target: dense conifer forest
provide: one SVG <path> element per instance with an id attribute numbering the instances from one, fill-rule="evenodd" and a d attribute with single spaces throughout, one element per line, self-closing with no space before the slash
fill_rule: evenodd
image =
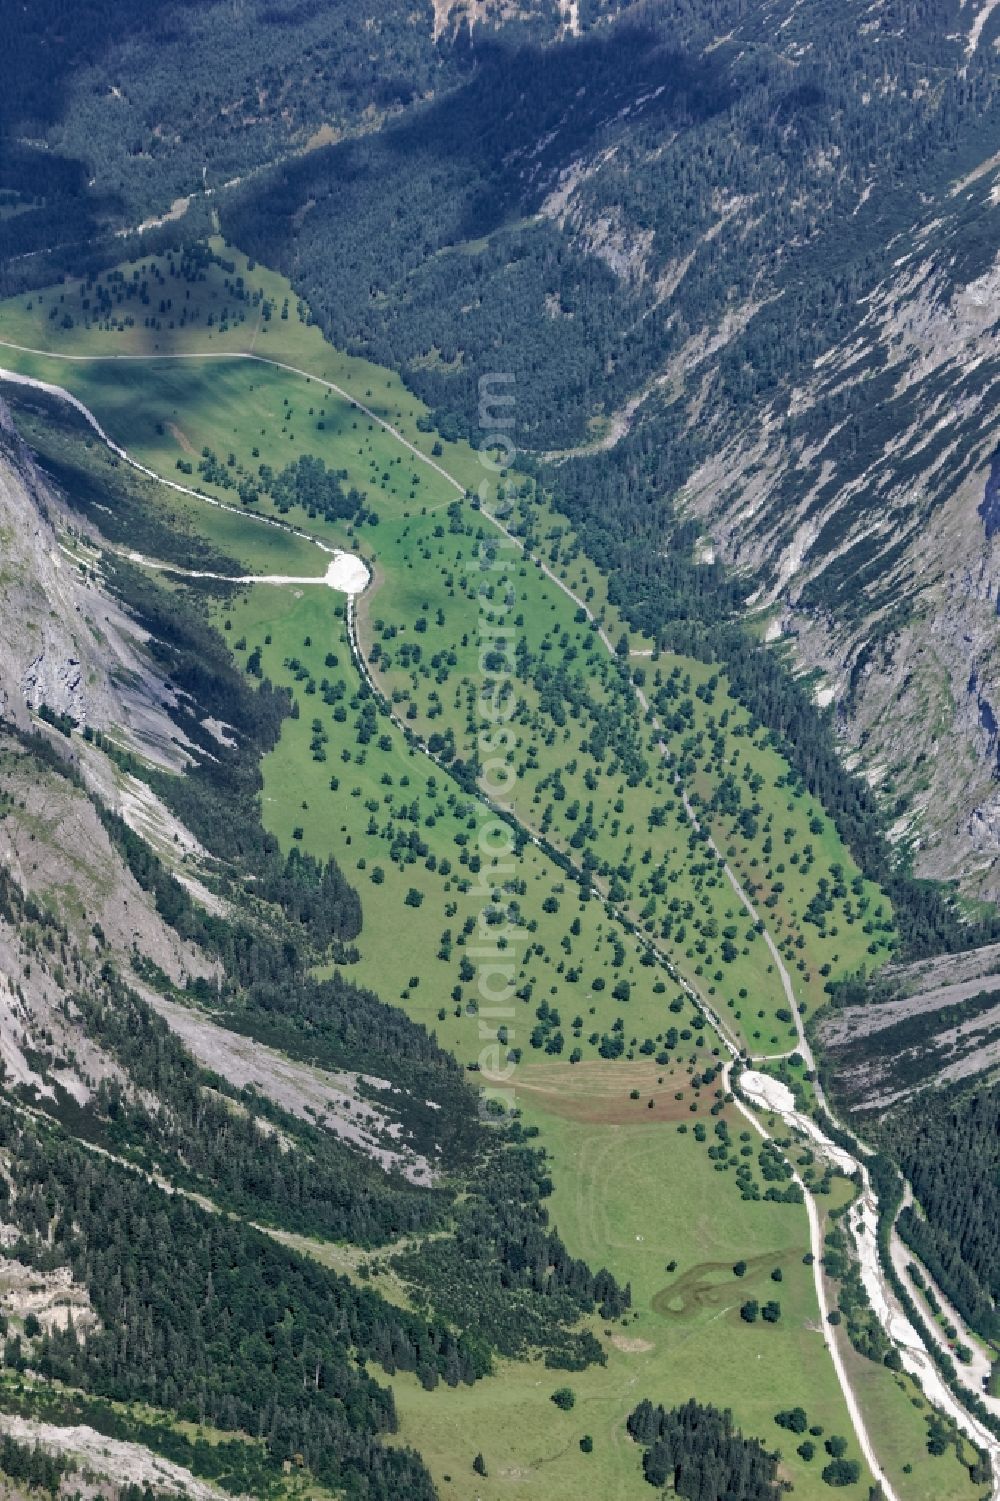
<path id="1" fill-rule="evenodd" d="M 483 1373 L 485 1356 L 454 1340 L 443 1325 L 428 1324 L 392 1308 L 374 1293 L 362 1292 L 227 1217 L 206 1213 L 182 1195 L 166 1196 L 144 1180 L 22 1121 L 5 1109 L 0 1128 L 15 1167 L 4 1210 L 22 1232 L 17 1254 L 31 1266 L 68 1265 L 89 1293 L 102 1327 L 81 1340 L 73 1328 L 43 1336 L 33 1359 L 42 1374 L 101 1395 L 168 1407 L 191 1420 L 260 1435 L 281 1460 L 301 1451 L 321 1478 L 352 1493 L 394 1500 L 401 1492 L 431 1498 L 433 1490 L 415 1455 L 383 1447 L 378 1438 L 396 1426 L 391 1396 L 350 1359 L 353 1352 L 383 1365 L 421 1371 L 427 1381 L 474 1379 Z M 19 1359 L 15 1348 L 4 1359 Z"/>
<path id="2" fill-rule="evenodd" d="M 949 1091 L 925 1094 L 891 1115 L 883 1134 L 912 1184 L 920 1209 L 904 1208 L 898 1225 L 903 1236 L 971 1327 L 993 1341 L 1000 1335 L 1000 1321 L 995 1306 L 1000 1293 L 1000 1091 L 992 1085 L 975 1092 Z"/>
<path id="3" fill-rule="evenodd" d="M 694 1501 L 713 1495 L 738 1497 L 742 1501 L 777 1501 L 783 1489 L 778 1481 L 778 1457 L 768 1452 L 758 1440 L 748 1440 L 733 1427 L 732 1414 L 691 1402 L 669 1411 L 646 1400 L 631 1413 L 628 1423 L 629 1433 L 645 1450 L 643 1462 L 646 1479 L 652 1486 L 669 1488 L 679 1497 L 687 1497 Z"/>

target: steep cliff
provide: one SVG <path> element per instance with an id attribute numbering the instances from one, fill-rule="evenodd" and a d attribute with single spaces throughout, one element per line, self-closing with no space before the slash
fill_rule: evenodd
<path id="1" fill-rule="evenodd" d="M 844 748 L 897 811 L 895 834 L 912 840 L 923 873 L 961 879 L 967 890 L 995 897 L 1000 891 L 1000 791 L 997 787 L 1000 653 L 997 471 L 1000 259 L 986 264 L 962 255 L 962 233 L 997 229 L 995 163 L 972 184 L 935 203 L 871 293 L 859 303 L 851 327 L 796 384 L 783 389 L 698 467 L 684 489 L 684 504 L 702 520 L 724 557 L 755 581 L 751 604 L 768 618 L 770 637 L 790 637 L 799 666 L 821 672 L 818 700 L 832 705 Z"/>
<path id="2" fill-rule="evenodd" d="M 183 741 L 168 714 L 175 697 L 144 651 L 144 634 L 102 587 L 98 567 L 83 566 L 62 546 L 61 535 L 74 521 L 19 438 L 7 407 L 0 401 L 0 591 L 3 611 L 0 662 L 0 716 L 24 727 L 43 705 L 57 715 L 68 715 L 74 724 L 109 731 L 159 765 L 177 767 L 184 763 Z"/>

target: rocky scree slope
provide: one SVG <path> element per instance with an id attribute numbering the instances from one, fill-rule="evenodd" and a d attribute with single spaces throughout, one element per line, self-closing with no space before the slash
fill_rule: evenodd
<path id="1" fill-rule="evenodd" d="M 204 714 L 204 706 L 172 689 L 150 639 L 102 579 L 103 540 L 73 507 L 72 485 L 58 492 L 18 434 L 9 410 L 3 407 L 0 434 L 0 533 L 4 540 L 0 587 L 0 1083 L 50 1111 L 65 1114 L 68 1100 L 91 1109 L 101 1088 L 112 1085 L 151 1108 L 171 1109 L 148 1084 L 137 1085 L 77 997 L 104 1004 L 108 969 L 163 1019 L 192 1059 L 236 1090 L 251 1088 L 289 1115 L 324 1130 L 372 1161 L 422 1186 L 434 1180 L 431 1164 L 410 1148 L 388 1099 L 390 1081 L 357 1071 L 315 1067 L 218 1026 L 193 1000 L 191 986 L 204 999 L 230 983 L 219 950 L 230 954 L 237 925 L 275 943 L 282 914 L 265 902 L 235 907 L 214 889 L 221 866 L 167 804 L 169 775 L 157 793 L 144 776 L 163 770 L 184 774 L 197 755 L 176 720 Z M 178 919 L 178 898 L 162 888 L 172 878 L 214 926 L 215 946 L 196 919 Z M 148 879 L 149 863 L 143 845 L 163 872 L 159 884 Z M 212 760 L 213 729 L 197 753 Z M 122 824 L 138 839 L 130 854 L 123 840 Z M 361 1099 L 359 1080 L 377 1099 Z M 87 739 L 81 728 L 104 732 Z"/>
<path id="2" fill-rule="evenodd" d="M 832 704 L 845 749 L 898 811 L 895 834 L 913 841 L 921 873 L 961 879 L 966 889 L 993 898 L 1000 892 L 1000 793 L 997 786 L 1000 711 L 1000 591 L 997 388 L 1000 263 L 963 265 L 962 240 L 970 215 L 999 229 L 991 173 L 966 194 L 974 201 L 921 228 L 893 259 L 890 273 L 858 304 L 854 326 L 801 379 L 771 400 L 690 475 L 682 501 L 703 523 L 724 557 L 754 581 L 750 604 L 767 616 L 769 636 L 791 638 L 800 667 L 819 670 L 818 701 Z"/>
<path id="3" fill-rule="evenodd" d="M 77 725 L 114 732 L 124 743 L 165 768 L 179 768 L 186 760 L 181 737 L 168 712 L 176 697 L 143 650 L 146 635 L 101 586 L 99 571 L 76 560 L 64 549 L 59 535 L 74 523 L 18 435 L 8 407 L 0 400 L 0 665 L 0 715 L 23 727 L 44 705 L 56 715 L 67 715 Z"/>

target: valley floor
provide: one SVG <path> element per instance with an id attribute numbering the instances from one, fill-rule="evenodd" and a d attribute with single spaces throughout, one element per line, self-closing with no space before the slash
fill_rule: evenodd
<path id="1" fill-rule="evenodd" d="M 825 1439 L 843 1436 L 861 1474 L 843 1495 L 861 1501 L 882 1469 L 888 1501 L 976 1501 L 961 1438 L 937 1456 L 926 1452 L 928 1405 L 908 1376 L 859 1359 L 836 1328 L 837 1368 L 827 1356 L 812 1256 L 854 1187 L 833 1173 L 817 1184 L 803 1144 L 772 1119 L 781 1146 L 769 1148 L 748 1115 L 725 1098 L 732 1056 L 812 1063 L 799 1008 L 823 996 L 823 971 L 891 950 L 891 915 L 745 714 L 727 699 L 724 714 L 740 735 L 732 761 L 785 827 L 789 864 L 772 869 L 771 837 L 715 800 L 709 757 L 680 780 L 680 732 L 662 729 L 646 677 L 618 679 L 615 664 L 653 649 L 625 638 L 597 574 L 569 547 L 533 556 L 511 522 L 463 502 L 478 473 L 473 451 L 456 444 L 442 457 L 388 374 L 342 358 L 294 321 L 263 357 L 224 334 L 199 371 L 194 352 L 124 350 L 95 359 L 80 329 L 58 350 L 24 344 L 32 323 L 23 304 L 0 312 L 0 343 L 19 383 L 39 383 L 51 397 L 76 369 L 74 405 L 116 455 L 171 488 L 171 501 L 215 542 L 229 540 L 246 575 L 189 574 L 235 586 L 213 613 L 241 662 L 296 693 L 296 711 L 264 766 L 264 823 L 283 846 L 335 858 L 361 891 L 365 921 L 355 975 L 429 1026 L 462 1062 L 475 1065 L 483 1041 L 506 1046 L 470 994 L 464 942 L 479 921 L 466 833 L 490 809 L 472 787 L 454 788 L 454 745 L 467 754 L 472 648 L 453 622 L 463 609 L 453 577 L 471 565 L 463 528 L 477 526 L 513 545 L 525 637 L 541 657 L 550 636 L 585 663 L 594 700 L 567 713 L 526 676 L 518 731 L 525 789 L 501 809 L 522 836 L 517 897 L 529 942 L 518 956 L 521 995 L 514 1086 L 518 1108 L 551 1156 L 552 1216 L 570 1251 L 632 1285 L 633 1311 L 617 1324 L 594 1323 L 607 1363 L 570 1374 L 511 1360 L 476 1386 L 427 1392 L 414 1377 L 395 1377 L 401 1437 L 422 1453 L 445 1500 L 467 1498 L 475 1454 L 486 1463 L 474 1486 L 483 1501 L 514 1495 L 557 1501 L 586 1494 L 631 1501 L 648 1492 L 624 1419 L 644 1396 L 669 1405 L 692 1395 L 732 1409 L 743 1430 L 782 1452 L 782 1474 L 805 1501 L 822 1501 Z M 327 402 L 315 427 L 337 433 L 329 460 L 370 481 L 366 503 L 379 512 L 368 526 L 238 507 L 208 487 L 171 478 L 201 447 L 291 449 L 294 404 Z M 694 738 L 725 743 L 705 664 L 676 663 L 675 681 L 687 671 Z M 594 790 L 570 727 L 585 720 L 614 742 L 607 785 Z M 593 886 L 581 889 L 576 819 L 592 791 Z M 660 863 L 689 911 L 690 940 L 644 872 Z M 798 1404 L 818 1431 L 807 1455 L 774 1416 Z M 833 921 L 804 919 L 817 860 Z M 360 739 L 362 678 L 386 701 Z M 765 1195 L 801 1169 L 809 1203 Z M 438 649 L 438 667 L 422 675 L 417 633 Z M 131 561 L 180 579 L 186 572 L 136 551 Z M 775 1298 L 781 1307 L 774 1322 L 745 1313 Z M 151 393 L 142 415 L 133 417 L 135 379 Z M 568 1384 L 576 1401 L 564 1412 L 549 1399 Z M 539 532 L 555 522 L 540 500 L 533 521 Z M 621 765 L 641 753 L 645 770 L 627 779 Z M 450 758 L 434 741 L 441 727 L 452 733 Z M 447 651 L 461 668 L 449 685 Z"/>

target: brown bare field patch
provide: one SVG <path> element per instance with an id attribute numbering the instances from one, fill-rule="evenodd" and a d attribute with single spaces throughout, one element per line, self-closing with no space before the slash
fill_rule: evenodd
<path id="1" fill-rule="evenodd" d="M 656 1347 L 650 1342 L 641 1338 L 625 1336 L 617 1333 L 610 1336 L 610 1343 L 624 1353 L 648 1353 Z"/>
<path id="2" fill-rule="evenodd" d="M 512 1081 L 504 1082 L 528 1103 L 533 1100 L 552 1114 L 582 1123 L 607 1124 L 651 1124 L 689 1120 L 695 1116 L 690 1107 L 693 1101 L 698 1101 L 698 1114 L 705 1114 L 715 1101 L 712 1087 L 695 1092 L 685 1068 L 645 1060 L 628 1063 L 588 1060 L 577 1063 L 530 1064 L 517 1070 Z M 637 1100 L 630 1097 L 632 1090 L 639 1090 Z"/>
<path id="3" fill-rule="evenodd" d="M 167 424 L 168 430 L 172 436 L 186 454 L 191 455 L 195 454 L 195 449 L 181 428 L 176 424 L 171 422 Z"/>

